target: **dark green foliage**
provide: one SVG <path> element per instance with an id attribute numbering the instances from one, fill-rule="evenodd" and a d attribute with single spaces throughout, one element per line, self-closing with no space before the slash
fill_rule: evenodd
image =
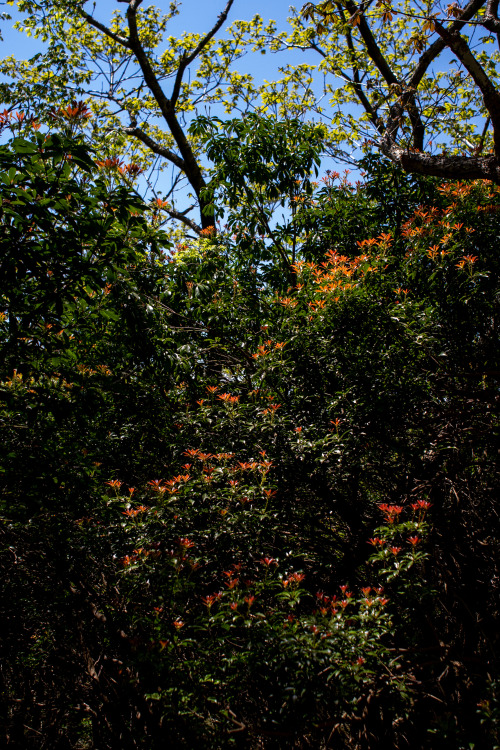
<path id="1" fill-rule="evenodd" d="M 353 257 L 359 253 L 359 242 L 378 236 L 382 232 L 392 232 L 397 248 L 405 248 L 400 234 L 403 223 L 413 214 L 415 209 L 430 202 L 435 206 L 439 196 L 436 192 L 437 179 L 407 174 L 401 168 L 377 154 L 370 153 L 360 160 L 359 166 L 364 179 L 353 184 L 349 179 L 349 169 L 342 175 L 329 171 L 325 177 L 318 193 L 316 205 L 309 205 L 299 215 L 299 222 L 308 236 L 303 251 L 308 259 L 320 261 L 329 249 L 336 248 L 343 254 Z"/>
<path id="2" fill-rule="evenodd" d="M 229 233 L 178 245 L 172 260 L 160 253 L 166 243 L 154 214 L 125 189 L 108 184 L 81 145 L 60 135 L 15 142 L 4 148 L 2 259 L 9 272 L 2 277 L 4 367 L 0 385 L 3 453 L 1 514 L 2 618 L 7 624 L 1 648 L 2 740 L 9 748 L 136 748 L 193 747 L 492 748 L 496 746 L 498 617 L 498 468 L 498 190 L 487 183 L 440 185 L 409 180 L 378 162 L 367 162 L 366 182 L 356 188 L 309 183 L 316 145 L 303 165 L 290 154 L 285 124 L 252 122 L 229 124 L 213 140 L 212 156 L 234 225 Z M 270 234 L 258 217 L 272 208 L 259 196 L 267 179 L 277 188 L 272 200 L 301 206 Z M 298 154 L 307 154 L 306 130 L 291 123 Z M 222 154 L 230 141 L 236 153 L 221 181 Z M 253 209 L 255 222 L 245 236 L 236 227 Z M 354 204 L 353 224 L 341 219 Z"/>
<path id="3" fill-rule="evenodd" d="M 299 196 L 312 196 L 313 188 L 310 178 L 313 169 L 317 176 L 324 133 L 324 127 L 293 120 L 281 122 L 249 114 L 242 119 L 223 122 L 215 118 L 198 117 L 191 125 L 191 132 L 203 140 L 207 156 L 215 164 L 212 178 L 205 191 L 205 197 L 220 207 L 217 215 L 224 218 L 226 230 L 233 235 L 235 242 L 232 249 L 239 268 L 259 269 L 263 278 L 277 288 L 284 289 L 294 278 L 291 267 L 298 257 L 301 223 L 298 219 Z"/>

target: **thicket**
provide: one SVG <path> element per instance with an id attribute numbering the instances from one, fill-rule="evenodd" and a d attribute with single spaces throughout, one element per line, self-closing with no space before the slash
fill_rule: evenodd
<path id="1" fill-rule="evenodd" d="M 195 125 L 216 168 L 206 196 L 225 207 L 226 230 L 174 245 L 161 228 L 162 200 L 147 205 L 126 184 L 134 166 L 97 158 L 71 131 L 18 133 L 0 148 L 1 244 L 0 414 L 2 434 L 0 551 L 2 602 L 0 731 L 3 745 L 14 748 L 298 748 L 498 748 L 498 490 L 498 309 L 500 188 L 488 181 L 446 182 L 408 175 L 378 156 L 366 157 L 361 183 L 330 172 L 314 183 L 310 173 L 318 159 L 312 131 L 298 124 L 256 119 L 229 123 L 214 134 L 205 120 Z M 266 214 L 266 195 L 289 205 L 281 224 Z M 67 121 L 83 114 L 68 107 Z M 294 146 L 282 134 L 289 126 Z"/>

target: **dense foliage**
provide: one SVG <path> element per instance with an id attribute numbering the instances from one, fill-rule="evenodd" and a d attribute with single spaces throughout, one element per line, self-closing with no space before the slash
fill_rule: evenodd
<path id="1" fill-rule="evenodd" d="M 132 166 L 95 158 L 71 132 L 17 136 L 1 147 L 2 248 L 0 409 L 3 449 L 1 471 L 2 660 L 0 669 L 2 742 L 12 748 L 315 747 L 362 748 L 492 748 L 498 746 L 498 421 L 498 251 L 500 190 L 488 182 L 446 183 L 408 177 L 377 157 L 366 160 L 364 181 L 354 185 L 332 172 L 315 184 L 307 173 L 315 160 L 314 148 L 305 167 L 291 154 L 284 175 L 271 165 L 286 142 L 271 135 L 274 125 L 256 120 L 249 126 L 262 132 L 262 146 L 253 146 L 244 125 L 229 123 L 217 139 L 205 133 L 216 169 L 209 190 L 223 194 L 229 230 L 171 247 L 160 227 L 161 200 L 147 207 L 126 185 Z M 298 206 L 272 229 L 273 242 L 260 238 L 260 222 L 266 221 L 263 183 Z M 295 145 L 305 149 L 312 141 L 296 122 Z M 238 169 L 240 148 L 246 160 L 244 174 Z M 238 158 L 223 160 L 229 144 Z"/>

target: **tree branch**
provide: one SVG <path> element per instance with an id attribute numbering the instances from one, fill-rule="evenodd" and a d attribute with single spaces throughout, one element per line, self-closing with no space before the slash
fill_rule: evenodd
<path id="1" fill-rule="evenodd" d="M 367 22 L 363 12 L 359 18 L 359 23 L 358 27 L 368 54 L 384 78 L 388 85 L 402 84 L 401 83 L 390 67 L 380 49 Z M 351 15 L 354 16 L 358 10 L 357 6 L 351 0 L 347 0 L 346 7 Z"/>
<path id="2" fill-rule="evenodd" d="M 81 8 L 80 8 L 78 12 L 84 18 L 87 23 L 95 28 L 122 46 L 128 49 L 132 49 L 130 47 L 129 40 L 113 32 L 106 26 L 97 20 Z"/>
<path id="3" fill-rule="evenodd" d="M 405 87 L 403 83 L 397 78 L 381 51 L 375 39 L 364 14 L 364 8 L 362 8 L 358 27 L 366 49 L 369 55 L 386 82 L 388 86 L 399 86 L 404 92 L 400 99 L 399 106 L 403 109 L 407 110 L 412 128 L 413 140 L 413 147 L 419 149 L 423 148 L 425 130 L 415 100 L 414 90 L 410 87 Z M 355 4 L 350 0 L 346 5 L 352 16 L 359 11 Z M 377 124 L 377 130 L 381 131 Z M 369 114 L 371 110 L 366 110 Z M 364 103 L 360 100 L 365 107 Z"/>
<path id="4" fill-rule="evenodd" d="M 203 229 L 193 221 L 187 217 L 184 213 L 180 212 L 172 208 L 166 209 L 166 210 L 170 217 L 180 221 L 192 229 L 196 234 L 200 235 Z"/>
<path id="5" fill-rule="evenodd" d="M 438 155 L 434 156 L 402 149 L 393 144 L 388 146 L 382 143 L 380 147 L 382 153 L 395 162 L 400 164 L 405 171 L 455 180 L 478 179 L 487 179 L 500 184 L 500 167 L 495 156 L 488 156 L 484 157 L 478 156 L 460 156 Z"/>
<path id="6" fill-rule="evenodd" d="M 488 129 L 491 123 L 491 119 L 488 115 L 480 139 L 479 143 L 475 150 L 475 155 L 480 155 L 482 152 L 484 147 L 484 143 Z"/>
<path id="7" fill-rule="evenodd" d="M 499 0 L 488 0 L 486 7 L 485 14 L 483 19 L 482 24 L 486 29 L 498 34 L 500 31 L 500 21 L 498 18 L 498 10 Z"/>
<path id="8" fill-rule="evenodd" d="M 185 171 L 185 164 L 183 160 L 174 153 L 156 142 L 139 127 L 134 124 L 130 127 L 123 128 L 124 132 L 135 137 L 143 143 L 153 152 L 173 163 L 176 166 L 183 171 Z"/>
<path id="9" fill-rule="evenodd" d="M 348 80 L 361 104 L 369 116 L 373 124 L 381 135 L 383 132 L 383 126 L 378 116 L 377 109 L 373 107 L 363 90 L 358 68 L 356 62 L 356 57 L 351 30 L 347 29 L 344 33 L 350 57 L 350 62 L 353 73 L 353 78 Z M 347 21 L 342 7 L 338 2 L 336 6 L 339 14 L 347 27 Z"/>
<path id="10" fill-rule="evenodd" d="M 127 13 L 130 47 L 136 57 L 143 74 L 145 83 L 153 95 L 168 126 L 183 159 L 183 170 L 195 192 L 200 204 L 202 228 L 206 228 L 213 225 L 211 217 L 206 215 L 203 210 L 207 205 L 201 196 L 201 191 L 206 185 L 202 172 L 193 151 L 177 118 L 174 105 L 166 96 L 161 86 L 143 47 L 138 33 L 136 12 L 142 0 L 131 0 Z"/>
<path id="11" fill-rule="evenodd" d="M 451 48 L 442 35 L 440 39 L 436 40 L 421 56 L 414 71 L 405 87 L 402 95 L 397 103 L 391 109 L 390 118 L 387 124 L 387 131 L 385 141 L 385 148 L 390 150 L 402 120 L 404 109 L 408 112 L 413 134 L 413 149 L 423 150 L 425 130 L 415 102 L 415 92 L 430 64 L 447 46 Z M 445 34 L 456 35 L 460 38 L 459 31 L 474 15 L 484 4 L 484 0 L 471 0 L 462 13 L 446 30 L 441 26 Z M 438 22 L 436 22 L 436 31 L 440 33 L 437 28 Z"/>
<path id="12" fill-rule="evenodd" d="M 184 73 L 187 67 L 194 61 L 207 45 L 224 23 L 233 4 L 234 0 L 228 0 L 227 5 L 219 16 L 217 22 L 213 27 L 200 42 L 193 52 L 189 55 L 183 54 L 180 59 L 172 94 L 170 98 L 171 104 L 175 106 L 179 96 L 182 81 Z"/>

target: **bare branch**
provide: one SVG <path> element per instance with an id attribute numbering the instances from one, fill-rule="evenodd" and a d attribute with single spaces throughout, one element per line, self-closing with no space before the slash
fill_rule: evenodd
<path id="1" fill-rule="evenodd" d="M 183 54 L 180 59 L 172 94 L 170 100 L 174 107 L 179 96 L 183 76 L 186 69 L 199 55 L 222 26 L 226 20 L 229 12 L 233 4 L 234 0 L 228 0 L 227 5 L 219 16 L 217 22 L 213 27 L 200 42 L 193 52 L 189 55 Z"/>
<path id="2" fill-rule="evenodd" d="M 130 47 L 129 40 L 113 32 L 106 26 L 97 20 L 81 8 L 80 8 L 78 12 L 84 18 L 87 23 L 95 28 L 122 46 L 128 49 L 132 49 Z"/>
<path id="3" fill-rule="evenodd" d="M 183 171 L 185 171 L 185 165 L 183 160 L 174 153 L 156 142 L 139 127 L 134 124 L 130 127 L 123 128 L 124 132 L 135 137 L 143 143 L 153 152 L 166 159 Z"/>
<path id="4" fill-rule="evenodd" d="M 173 208 L 169 208 L 171 209 L 166 209 L 170 217 L 179 221 L 183 223 L 193 230 L 196 234 L 200 235 L 203 229 L 193 221 L 186 216 L 184 212 L 180 212 Z"/>

